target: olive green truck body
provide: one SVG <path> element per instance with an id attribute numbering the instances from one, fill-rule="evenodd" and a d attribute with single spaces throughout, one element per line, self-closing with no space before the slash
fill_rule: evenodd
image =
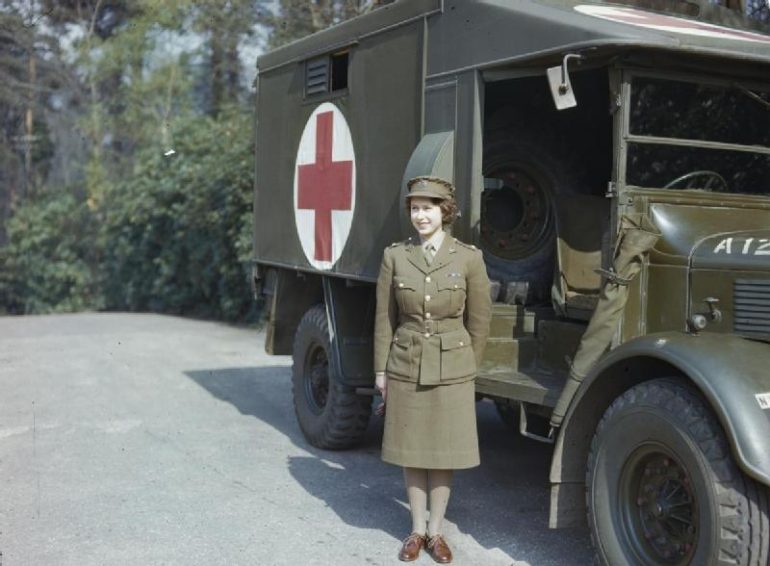
<path id="1" fill-rule="evenodd" d="M 323 448 L 345 448 L 359 440 L 371 413 L 374 286 L 384 247 L 413 233 L 403 208 L 406 179 L 431 173 L 453 179 L 461 212 L 453 235 L 483 249 L 495 301 L 489 346 L 476 382 L 479 398 L 493 399 L 504 418 L 526 435 L 555 444 L 551 473 L 551 527 L 570 526 L 588 520 L 600 560 L 608 564 L 705 563 L 730 553 L 738 564 L 768 565 L 768 488 L 770 481 L 770 39 L 767 28 L 712 5 L 698 15 L 648 12 L 631 6 L 547 1 L 401 0 L 261 56 L 257 65 L 254 291 L 267 300 L 267 352 L 294 355 L 293 384 L 297 416 L 308 441 Z M 727 528 L 746 544 L 734 546 L 723 536 Z M 728 498 L 740 520 L 724 516 Z"/>

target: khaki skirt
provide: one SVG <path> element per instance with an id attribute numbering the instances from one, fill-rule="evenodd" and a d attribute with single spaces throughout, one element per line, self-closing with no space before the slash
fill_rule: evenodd
<path id="1" fill-rule="evenodd" d="M 456 385 L 423 386 L 416 383 L 401 381 L 390 378 L 387 385 L 387 401 L 382 450 L 382 459 L 386 462 L 400 466 L 430 469 L 463 469 L 478 466 L 480 462 L 475 407 L 475 387 L 473 379 Z"/>

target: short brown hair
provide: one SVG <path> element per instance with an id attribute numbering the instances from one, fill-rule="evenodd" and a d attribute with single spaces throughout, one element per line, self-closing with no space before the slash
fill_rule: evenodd
<path id="1" fill-rule="evenodd" d="M 440 208 L 442 216 L 442 224 L 445 226 L 451 226 L 459 215 L 459 211 L 455 198 L 450 198 L 444 199 L 432 198 L 428 199 L 434 204 L 438 204 Z M 411 198 L 405 198 L 405 209 L 407 214 L 411 214 Z"/>

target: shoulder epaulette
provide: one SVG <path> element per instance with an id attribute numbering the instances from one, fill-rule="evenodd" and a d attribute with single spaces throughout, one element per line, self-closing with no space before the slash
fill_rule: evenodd
<path id="1" fill-rule="evenodd" d="M 411 243 L 411 238 L 409 238 L 403 241 L 394 242 L 387 247 L 391 248 L 404 245 Z"/>
<path id="2" fill-rule="evenodd" d="M 472 244 L 468 244 L 461 241 L 456 238 L 453 239 L 455 243 L 468 249 L 474 250 L 474 251 L 479 249 L 476 246 Z"/>

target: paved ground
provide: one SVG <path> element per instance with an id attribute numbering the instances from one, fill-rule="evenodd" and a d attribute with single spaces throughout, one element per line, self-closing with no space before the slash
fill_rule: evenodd
<path id="1" fill-rule="evenodd" d="M 289 358 L 264 355 L 261 335 L 252 329 L 157 315 L 84 314 L 0 319 L 0 563 L 4 566 L 29 565 L 197 564 L 214 565 L 361 565 L 400 564 L 394 556 L 409 526 L 400 470 L 379 461 L 382 422 L 372 421 L 363 447 L 350 452 L 325 452 L 309 447 L 298 430 L 291 403 Z M 491 404 L 479 405 L 482 467 L 457 474 L 446 530 L 459 566 L 555 565 L 590 564 L 591 556 L 586 530 L 548 531 L 547 520 L 549 447 L 514 436 L 500 423 Z M 434 563 L 424 555 L 415 564 Z"/>

